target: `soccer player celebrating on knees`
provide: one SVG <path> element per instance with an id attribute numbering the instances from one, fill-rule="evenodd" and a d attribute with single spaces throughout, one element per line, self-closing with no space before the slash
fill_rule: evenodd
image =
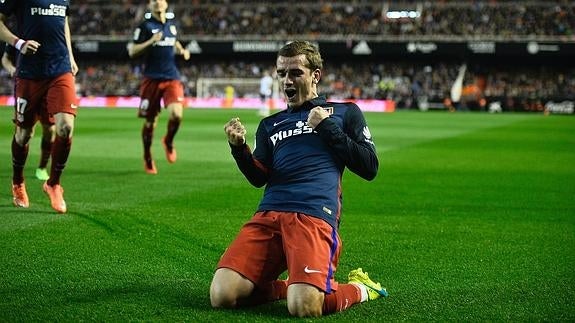
<path id="1" fill-rule="evenodd" d="M 232 308 L 283 299 L 287 299 L 288 313 L 298 317 L 314 317 L 345 310 L 354 304 L 388 295 L 386 290 L 376 283 L 360 268 L 350 271 L 347 283 L 337 283 L 334 278 L 342 245 L 338 233 L 341 211 L 341 180 L 345 167 L 366 180 L 375 179 L 379 164 L 374 144 L 362 112 L 355 103 L 333 103 L 318 95 L 317 88 L 322 75 L 323 64 L 320 52 L 313 44 L 305 41 L 294 41 L 279 49 L 276 61 L 277 78 L 287 101 L 287 108 L 261 120 L 255 135 L 256 143 L 253 153 L 246 143 L 246 129 L 238 118 L 231 119 L 224 127 L 233 157 L 242 173 L 253 186 L 260 187 L 266 185 L 263 197 L 255 214 L 244 226 L 219 261 L 210 288 L 211 306 L 218 308 Z M 278 280 L 279 276 L 287 270 L 288 280 Z"/>
<path id="2" fill-rule="evenodd" d="M 169 163 L 174 163 L 178 157 L 173 142 L 175 136 L 180 126 L 183 114 L 184 90 L 176 63 L 175 55 L 181 55 L 187 61 L 190 57 L 190 53 L 177 39 L 177 30 L 173 20 L 175 15 L 167 12 L 168 4 L 166 0 L 149 0 L 148 5 L 150 12 L 145 14 L 145 19 L 135 30 L 133 40 L 127 46 L 130 57 L 144 56 L 144 76 L 140 88 L 141 99 L 138 116 L 145 119 L 142 131 L 142 136 L 144 155 L 144 167 L 147 174 L 157 174 L 157 169 L 151 154 L 151 148 L 154 130 L 156 126 L 161 109 L 162 98 L 165 106 L 169 113 L 169 117 L 166 134 L 161 140 Z"/>
<path id="3" fill-rule="evenodd" d="M 14 206 L 28 208 L 29 201 L 25 185 L 23 171 L 28 154 L 29 144 L 37 116 L 45 113 L 54 118 L 56 136 L 52 145 L 50 175 L 42 188 L 50 199 L 51 207 L 59 213 L 67 213 L 67 208 L 63 195 L 63 189 L 60 184 L 60 178 L 67 162 L 71 148 L 74 123 L 77 110 L 77 102 L 74 77 L 78 69 L 72 51 L 70 30 L 68 23 L 68 11 L 69 1 L 63 0 L 2 0 L 0 4 L 0 39 L 12 45 L 20 52 L 15 81 L 15 132 L 11 146 L 13 166 L 12 189 Z M 5 25 L 6 18 L 12 14 L 16 16 L 17 28 L 21 33 L 17 36 Z"/>
<path id="4" fill-rule="evenodd" d="M 35 172 L 35 176 L 40 180 L 46 180 L 50 177 L 47 168 L 50 156 L 52 144 L 55 138 L 55 128 L 53 116 L 47 113 L 46 109 L 39 109 L 38 113 L 41 113 L 38 117 L 42 126 L 41 149 L 39 163 L 38 167 Z M 14 77 L 16 73 L 16 66 L 15 66 L 17 51 L 13 46 L 6 44 L 5 50 L 1 60 L 3 66 L 8 72 L 11 77 Z"/>

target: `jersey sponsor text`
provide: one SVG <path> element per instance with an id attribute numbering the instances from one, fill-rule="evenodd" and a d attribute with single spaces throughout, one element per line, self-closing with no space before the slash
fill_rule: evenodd
<path id="1" fill-rule="evenodd" d="M 304 134 L 308 134 L 313 132 L 313 129 L 307 125 L 308 124 L 302 121 L 298 121 L 296 124 L 296 128 L 295 129 L 283 130 L 273 134 L 274 135 L 270 136 L 270 140 L 271 140 L 273 145 L 275 146 L 277 142 L 287 138 L 290 137 Z"/>
<path id="2" fill-rule="evenodd" d="M 57 5 L 53 4 L 50 4 L 49 8 L 33 7 L 31 9 L 31 16 L 39 15 L 42 16 L 56 16 L 65 17 L 66 15 L 66 6 Z"/>

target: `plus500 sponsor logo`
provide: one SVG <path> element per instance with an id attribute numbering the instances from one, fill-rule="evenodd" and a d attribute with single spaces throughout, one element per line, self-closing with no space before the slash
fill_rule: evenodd
<path id="1" fill-rule="evenodd" d="M 307 125 L 308 124 L 302 121 L 298 121 L 296 124 L 296 128 L 295 129 L 283 130 L 276 133 L 271 136 L 270 137 L 270 141 L 271 140 L 274 146 L 275 146 L 277 142 L 290 137 L 304 134 L 308 134 L 313 132 L 313 129 Z"/>
<path id="2" fill-rule="evenodd" d="M 165 37 L 165 39 L 160 41 L 155 42 L 153 46 L 169 47 L 173 47 L 174 46 L 176 42 L 176 38 L 174 37 Z"/>
<path id="3" fill-rule="evenodd" d="M 43 8 L 37 7 L 31 8 L 31 14 L 32 16 L 36 15 L 45 16 L 58 16 L 65 17 L 66 15 L 66 7 L 64 6 L 51 4 L 48 8 Z"/>

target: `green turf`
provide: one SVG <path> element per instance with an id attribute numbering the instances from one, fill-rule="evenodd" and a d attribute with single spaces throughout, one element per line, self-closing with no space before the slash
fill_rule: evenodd
<path id="1" fill-rule="evenodd" d="M 388 289 L 391 297 L 355 306 L 348 311 L 317 320 L 342 321 L 575 321 L 575 118 L 570 116 L 547 116 L 532 114 L 502 114 L 397 112 L 392 114 L 366 114 L 377 145 L 381 163 L 379 177 L 368 183 L 347 172 L 344 178 L 344 211 L 341 232 L 344 247 L 336 277 L 343 282 L 348 271 L 360 266 Z M 226 143 L 222 125 L 232 116 L 239 115 L 247 125 L 251 143 L 257 122 L 255 110 L 187 110 L 177 141 L 179 160 L 173 165 L 166 163 L 159 139 L 164 132 L 166 114 L 162 115 L 153 146 L 159 172 L 157 176 L 145 175 L 141 162 L 140 123 L 133 109 L 82 109 L 77 120 L 73 148 L 63 179 L 69 214 L 55 215 L 33 174 L 39 155 L 39 133 L 32 141 L 26 172 L 31 205 L 26 211 L 12 207 L 10 191 L 11 108 L 0 108 L 0 176 L 4 188 L 0 192 L 0 321 L 155 321 L 264 322 L 290 319 L 284 302 L 234 311 L 212 310 L 209 305 L 209 285 L 216 262 L 239 228 L 254 212 L 262 191 L 250 186 L 235 166 Z"/>

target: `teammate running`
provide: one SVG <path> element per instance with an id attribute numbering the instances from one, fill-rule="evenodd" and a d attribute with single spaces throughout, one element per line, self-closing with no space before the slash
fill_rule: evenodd
<path id="1" fill-rule="evenodd" d="M 38 168 L 35 171 L 35 175 L 37 179 L 45 181 L 50 177 L 47 168 L 51 152 L 52 144 L 55 138 L 55 128 L 53 116 L 47 114 L 45 109 L 40 109 L 40 114 L 38 117 L 42 127 L 42 134 L 40 148 L 40 155 Z M 4 53 L 1 60 L 3 66 L 8 72 L 11 77 L 15 77 L 16 71 L 17 51 L 13 46 L 6 44 Z"/>
<path id="2" fill-rule="evenodd" d="M 144 156 L 144 168 L 147 174 L 157 174 L 157 168 L 151 154 L 151 148 L 154 132 L 161 109 L 161 99 L 169 113 L 169 118 L 166 135 L 162 138 L 162 142 L 168 163 L 174 163 L 177 159 L 177 153 L 173 143 L 174 138 L 180 126 L 183 115 L 184 90 L 176 63 L 175 54 L 183 56 L 184 60 L 189 60 L 191 54 L 177 39 L 177 30 L 174 20 L 174 14 L 167 12 L 168 4 L 167 0 L 149 0 L 148 5 L 150 12 L 145 14 L 145 20 L 135 29 L 133 41 L 128 44 L 128 52 L 130 57 L 144 56 L 144 76 L 140 88 L 141 99 L 138 116 L 145 119 L 141 134 L 143 143 Z"/>
<path id="3" fill-rule="evenodd" d="M 60 184 L 60 179 L 67 162 L 71 148 L 75 117 L 77 112 L 77 102 L 74 76 L 78 70 L 72 51 L 70 29 L 68 23 L 69 0 L 1 0 L 0 5 L 0 39 L 13 46 L 21 53 L 15 81 L 15 92 L 16 102 L 14 119 L 16 126 L 11 148 L 13 168 L 12 186 L 13 202 L 16 207 L 29 208 L 29 200 L 25 185 L 23 170 L 27 159 L 30 141 L 37 115 L 44 113 L 54 118 L 56 135 L 51 154 L 52 161 L 48 180 L 43 184 L 43 189 L 50 199 L 51 207 L 59 213 L 67 213 L 67 206 L 63 196 L 63 189 Z M 5 24 L 6 18 L 13 13 L 16 17 L 18 37 Z"/>

